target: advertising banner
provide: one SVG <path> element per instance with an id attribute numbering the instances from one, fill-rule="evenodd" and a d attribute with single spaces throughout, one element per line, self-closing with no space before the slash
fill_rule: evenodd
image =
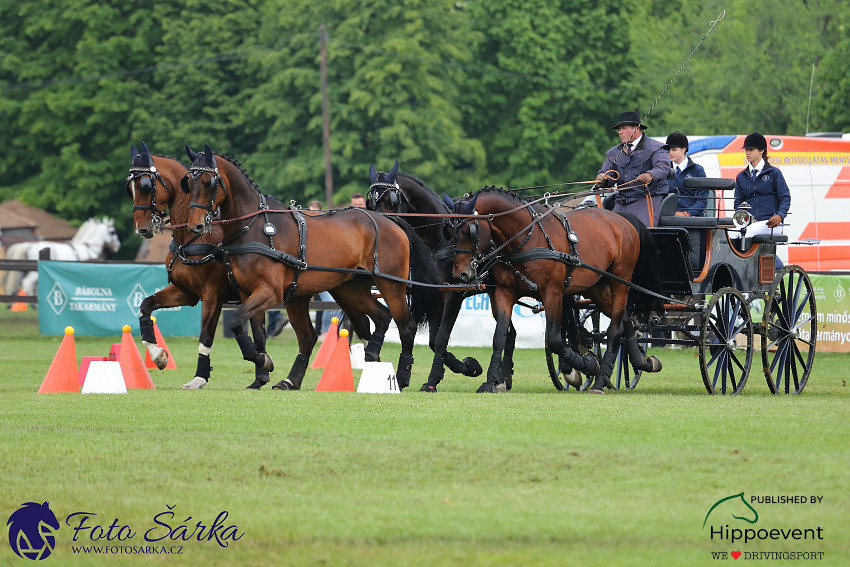
<path id="1" fill-rule="evenodd" d="M 139 307 L 145 298 L 168 285 L 165 265 L 156 264 L 38 261 L 38 301 L 40 332 L 45 335 L 63 335 L 65 326 L 73 326 L 76 335 L 109 336 L 121 335 L 122 325 L 129 324 L 134 334 L 139 335 Z M 157 310 L 153 314 L 157 319 L 157 325 L 164 336 L 196 336 L 200 333 L 201 303 L 193 307 L 184 306 Z"/>
<path id="2" fill-rule="evenodd" d="M 815 294 L 817 310 L 817 351 L 842 352 L 850 352 L 850 275 L 830 275 L 809 273 Z"/>

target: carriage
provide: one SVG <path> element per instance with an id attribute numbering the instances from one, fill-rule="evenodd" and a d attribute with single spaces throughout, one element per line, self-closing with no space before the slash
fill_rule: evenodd
<path id="1" fill-rule="evenodd" d="M 687 187 L 709 189 L 708 217 L 675 217 L 677 195 L 671 193 L 662 201 L 659 225 L 650 229 L 659 248 L 658 265 L 664 291 L 671 299 L 664 304 L 666 318 L 635 325 L 642 351 L 650 345 L 678 345 L 698 348 L 702 379 L 709 394 L 738 395 L 745 387 L 755 359 L 760 357 L 764 376 L 772 393 L 798 394 L 803 390 L 811 373 L 816 349 L 817 317 L 814 289 L 805 270 L 792 264 L 775 271 L 776 248 L 789 242 L 787 235 L 756 235 L 735 241 L 728 238 L 727 230 L 745 226 L 750 220 L 745 210 L 735 211 L 733 217 L 718 216 L 717 196 L 734 189 L 734 179 L 690 178 L 684 181 Z M 580 300 L 580 343 L 600 355 L 604 334 L 600 329 L 600 313 L 592 301 Z M 631 371 L 622 343 L 611 382 L 612 387 L 635 389 L 643 371 Z M 557 390 L 568 390 L 551 353 L 547 351 L 549 372 Z M 585 389 L 591 384 L 589 378 L 580 388 Z"/>

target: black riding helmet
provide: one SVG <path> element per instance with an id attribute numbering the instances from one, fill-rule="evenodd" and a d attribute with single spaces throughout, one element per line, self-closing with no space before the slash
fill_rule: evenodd
<path id="1" fill-rule="evenodd" d="M 767 145 L 766 138 L 761 134 L 757 132 L 754 132 L 746 136 L 742 149 L 756 149 L 764 151 L 768 150 L 767 149 Z"/>

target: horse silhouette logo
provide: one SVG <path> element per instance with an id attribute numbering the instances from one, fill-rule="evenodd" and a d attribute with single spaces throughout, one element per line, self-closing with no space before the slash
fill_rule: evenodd
<path id="1" fill-rule="evenodd" d="M 41 504 L 33 502 L 26 502 L 20 508 L 10 515 L 7 523 L 9 527 L 8 537 L 11 548 L 19 557 L 34 560 L 43 560 L 50 556 L 55 546 L 54 531 L 58 530 L 60 525 L 54 513 L 49 507 L 48 502 Z"/>
<path id="2" fill-rule="evenodd" d="M 733 518 L 753 524 L 758 521 L 758 512 L 744 499 L 744 492 L 729 496 L 718 500 L 710 509 L 704 520 L 703 530 L 705 526 L 708 518 L 717 507 L 727 502 L 737 505 L 736 499 L 740 500 L 746 508 L 737 507 L 733 511 L 747 514 L 746 509 L 747 509 L 752 512 L 753 518 L 751 519 L 745 516 L 740 516 L 733 513 L 731 514 Z M 730 508 L 732 506 L 727 506 L 723 509 Z"/>

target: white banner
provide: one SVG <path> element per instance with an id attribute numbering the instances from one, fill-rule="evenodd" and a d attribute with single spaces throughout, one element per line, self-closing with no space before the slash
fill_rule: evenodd
<path id="1" fill-rule="evenodd" d="M 492 315 L 489 295 L 479 294 L 465 299 L 450 338 L 449 347 L 458 346 L 487 347 L 491 346 L 495 329 L 495 320 Z M 536 314 L 526 307 L 514 305 L 512 316 L 512 321 L 517 331 L 516 348 L 544 348 L 545 316 L 543 311 Z M 395 324 L 391 323 L 384 341 L 398 343 L 400 339 Z M 415 344 L 428 346 L 429 335 L 427 328 L 417 333 Z M 524 298 L 520 301 L 529 305 L 537 305 L 537 301 L 530 298 Z"/>

